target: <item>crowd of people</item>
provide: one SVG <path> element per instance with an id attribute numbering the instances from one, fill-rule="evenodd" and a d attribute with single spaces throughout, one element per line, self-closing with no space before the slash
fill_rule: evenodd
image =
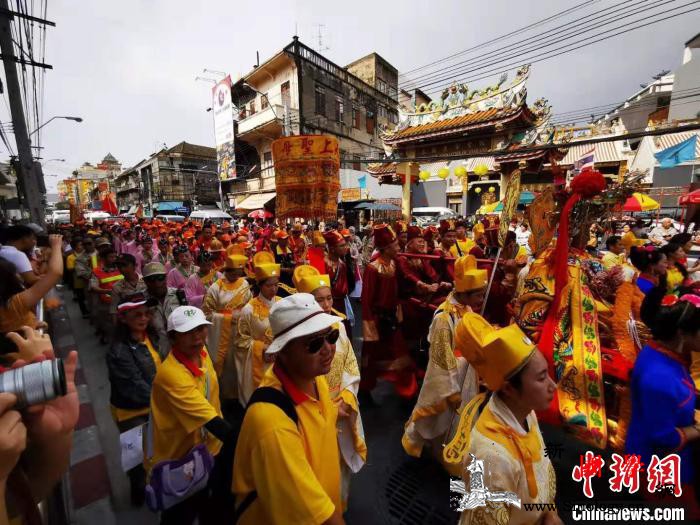
<path id="1" fill-rule="evenodd" d="M 533 234 L 524 219 L 513 221 L 498 248 L 498 222 L 486 216 L 474 222 L 456 220 L 422 228 L 402 222 L 366 224 L 359 233 L 338 223 L 316 225 L 260 220 L 236 223 L 164 222 L 146 219 L 64 225 L 48 234 L 19 224 L 0 231 L 0 328 L 7 367 L 52 357 L 49 339 L 34 332 L 43 327 L 37 316 L 38 302 L 55 300 L 54 286 L 63 278 L 66 299 L 74 301 L 106 350 L 112 415 L 121 434 L 143 428 L 143 463 L 128 470 L 133 504 L 160 512 L 160 523 L 344 523 L 351 479 L 368 460 L 360 407 L 377 403 L 371 394 L 379 380 L 392 382 L 398 395 L 414 406 L 400 443 L 409 456 L 431 455 L 452 475 L 468 478 L 472 457 L 489 463 L 489 490 L 512 491 L 523 502 L 554 503 L 557 483 L 538 424 L 538 415 L 556 403 L 559 386 L 551 356 L 540 343 L 541 331 L 529 330 L 534 317 L 524 315 L 531 294 L 547 295 L 546 287 L 535 277 L 547 258 L 533 249 Z M 616 346 L 629 368 L 626 399 L 632 413 L 615 424 L 627 429 L 622 448 L 647 463 L 652 456 L 680 450 L 684 501 L 692 503 L 697 476 L 692 467 L 700 433 L 694 410 L 700 379 L 700 265 L 688 264 L 687 254 L 699 241 L 664 221 L 649 233 L 592 228 L 585 257 L 586 281 L 598 301 L 627 316 Z M 68 394 L 23 414 L 13 410 L 14 396 L 0 393 L 0 428 L 2 489 L 15 496 L 23 487 L 10 481 L 21 470 L 38 502 L 66 468 L 77 407 L 73 375 L 77 355 L 67 357 Z M 556 511 L 504 507 L 495 523 L 562 523 Z M 462 523 L 485 523 L 487 508 L 464 510 Z M 23 506 L 7 506 L 11 516 L 24 515 Z M 604 288 L 612 282 L 627 294 Z M 361 345 L 353 344 L 353 332 L 361 334 Z M 630 319 L 639 330 L 627 334 Z"/>

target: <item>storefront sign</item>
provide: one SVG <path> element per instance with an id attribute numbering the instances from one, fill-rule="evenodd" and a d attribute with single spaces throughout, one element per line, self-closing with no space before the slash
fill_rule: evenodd
<path id="1" fill-rule="evenodd" d="M 341 190 L 340 195 L 340 201 L 343 202 L 356 201 L 361 199 L 361 188 L 346 188 Z"/>
<path id="2" fill-rule="evenodd" d="M 231 79 L 228 75 L 227 77 L 215 85 L 212 90 L 212 106 L 214 114 L 215 141 L 217 154 L 218 168 L 218 175 L 221 181 L 236 178 L 236 168 L 234 142 L 235 142 L 234 132 L 233 109 L 231 95 Z"/>

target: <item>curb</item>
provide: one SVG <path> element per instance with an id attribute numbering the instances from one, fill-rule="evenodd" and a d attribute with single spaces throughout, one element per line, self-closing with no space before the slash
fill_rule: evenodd
<path id="1" fill-rule="evenodd" d="M 69 472 L 65 475 L 61 486 L 65 518 L 62 523 L 93 524 L 96 522 L 91 518 L 93 509 L 103 509 L 110 506 L 111 486 L 108 474 L 106 459 L 99 438 L 94 411 L 85 377 L 79 360 L 75 378 L 80 404 L 80 410 L 78 422 L 74 430 Z M 59 307 L 45 312 L 56 357 L 65 358 L 69 352 L 77 349 L 69 317 L 63 302 Z"/>

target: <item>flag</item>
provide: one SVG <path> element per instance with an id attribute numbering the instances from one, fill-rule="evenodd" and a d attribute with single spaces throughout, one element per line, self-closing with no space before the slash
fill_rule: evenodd
<path id="1" fill-rule="evenodd" d="M 579 159 L 574 163 L 574 170 L 581 171 L 585 169 L 594 169 L 594 155 L 595 149 L 593 145 L 590 149 L 583 153 Z"/>
<path id="2" fill-rule="evenodd" d="M 655 154 L 655 158 L 659 163 L 659 168 L 670 168 L 678 165 L 684 162 L 694 160 L 695 158 L 695 154 L 697 135 L 693 133 L 693 136 L 686 140 L 663 150 Z"/>
<path id="3" fill-rule="evenodd" d="M 359 189 L 366 189 L 366 175 L 364 175 L 358 178 Z"/>

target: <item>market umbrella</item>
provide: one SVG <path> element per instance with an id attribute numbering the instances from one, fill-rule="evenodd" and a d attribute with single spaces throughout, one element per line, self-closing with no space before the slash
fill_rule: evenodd
<path id="1" fill-rule="evenodd" d="M 639 193 L 633 193 L 633 195 L 627 199 L 622 208 L 625 211 L 647 211 L 659 209 L 660 207 L 659 203 L 645 194 Z"/>
<path id="2" fill-rule="evenodd" d="M 680 197 L 679 201 L 679 205 L 685 206 L 692 204 L 700 204 L 700 188 L 691 192 Z"/>
<path id="3" fill-rule="evenodd" d="M 274 216 L 271 212 L 261 209 L 251 211 L 248 215 L 249 218 L 258 219 L 265 219 L 270 218 Z"/>

